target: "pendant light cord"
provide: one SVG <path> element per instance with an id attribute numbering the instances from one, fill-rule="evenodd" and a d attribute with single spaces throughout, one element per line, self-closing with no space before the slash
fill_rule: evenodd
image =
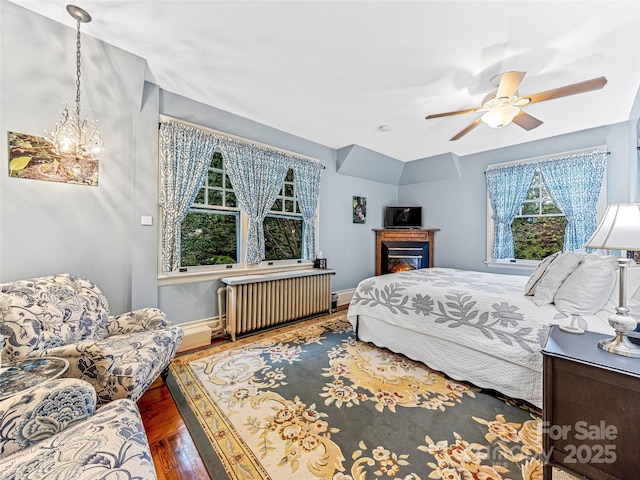
<path id="1" fill-rule="evenodd" d="M 80 88 L 81 66 L 81 40 L 80 29 L 81 21 L 78 17 L 77 22 L 77 30 L 76 45 L 77 49 L 76 56 L 76 114 L 79 122 L 80 116 Z"/>

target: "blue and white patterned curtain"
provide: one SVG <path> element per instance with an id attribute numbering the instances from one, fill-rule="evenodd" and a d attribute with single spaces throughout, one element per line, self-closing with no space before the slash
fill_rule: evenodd
<path id="1" fill-rule="evenodd" d="M 568 251 L 581 249 L 597 227 L 597 213 L 596 209 L 602 186 L 606 164 L 606 152 L 592 152 L 541 162 L 537 165 L 550 195 L 554 202 L 562 211 L 567 219 L 564 241 L 564 250 Z"/>
<path id="2" fill-rule="evenodd" d="M 213 134 L 175 122 L 163 122 L 160 126 L 160 175 L 161 179 L 160 198 L 160 205 L 162 209 L 162 272 L 166 274 L 177 269 L 180 264 L 180 240 L 181 224 L 200 189 L 207 173 L 216 144 L 216 139 Z"/>
<path id="3" fill-rule="evenodd" d="M 294 184 L 298 202 L 305 226 L 305 233 L 302 252 L 302 259 L 316 260 L 316 235 L 315 222 L 319 193 L 319 189 L 322 167 L 318 162 L 311 162 L 296 160 L 294 164 Z"/>
<path id="4" fill-rule="evenodd" d="M 248 264 L 258 264 L 265 258 L 265 248 L 263 222 L 265 217 L 274 203 L 277 195 L 282 187 L 284 179 L 290 166 L 290 161 L 285 155 L 259 147 L 255 145 L 230 139 L 221 139 L 220 147 L 222 151 L 228 174 L 241 209 L 249 216 L 249 227 L 246 254 Z"/>
<path id="5" fill-rule="evenodd" d="M 528 163 L 523 163 L 490 169 L 485 171 L 490 202 L 494 213 L 492 217 L 494 221 L 494 237 L 493 258 L 499 259 L 514 258 L 514 247 L 511 223 L 525 199 L 533 179 L 535 171 L 535 165 Z"/>

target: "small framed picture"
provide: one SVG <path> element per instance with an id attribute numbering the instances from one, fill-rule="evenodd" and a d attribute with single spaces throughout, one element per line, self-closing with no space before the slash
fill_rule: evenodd
<path id="1" fill-rule="evenodd" d="M 323 258 L 317 258 L 314 262 L 314 268 L 322 269 L 326 269 L 327 267 L 327 259 Z"/>
<path id="2" fill-rule="evenodd" d="M 640 264 L 640 251 L 635 251 L 627 250 L 627 258 L 629 258 L 636 262 L 634 263 Z"/>
<path id="3" fill-rule="evenodd" d="M 358 196 L 353 196 L 353 223 L 362 224 L 366 224 L 366 198 Z"/>

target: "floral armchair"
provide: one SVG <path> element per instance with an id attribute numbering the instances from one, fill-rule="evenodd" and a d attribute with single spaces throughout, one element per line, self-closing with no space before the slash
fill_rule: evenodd
<path id="1" fill-rule="evenodd" d="M 96 393 L 93 386 L 82 380 L 64 378 L 50 381 L 31 391 L 0 401 L 0 480 L 40 480 L 46 478 L 83 480 L 100 478 L 153 480 L 156 476 L 147 439 L 136 404 L 132 400 L 121 399 L 104 406 L 96 411 Z"/>
<path id="2" fill-rule="evenodd" d="M 175 355 L 183 337 L 181 327 L 169 327 L 164 313 L 157 308 L 146 308 L 115 316 L 110 315 L 107 300 L 96 285 L 82 275 L 60 274 L 0 284 L 0 332 L 6 339 L 2 357 L 3 363 L 27 358 L 58 357 L 69 360 L 69 368 L 64 376 L 84 379 L 96 388 L 99 405 L 120 398 L 137 400 L 166 368 Z"/>

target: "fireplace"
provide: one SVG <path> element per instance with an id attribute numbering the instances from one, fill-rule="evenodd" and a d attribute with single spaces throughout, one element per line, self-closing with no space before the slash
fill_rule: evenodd
<path id="1" fill-rule="evenodd" d="M 403 271 L 418 269 L 429 266 L 429 242 L 413 242 L 391 241 L 382 241 L 381 274 L 392 273 L 397 273 Z"/>
<path id="2" fill-rule="evenodd" d="M 439 229 L 422 230 L 414 229 L 375 229 L 376 237 L 376 275 L 433 267 L 433 233 Z"/>

